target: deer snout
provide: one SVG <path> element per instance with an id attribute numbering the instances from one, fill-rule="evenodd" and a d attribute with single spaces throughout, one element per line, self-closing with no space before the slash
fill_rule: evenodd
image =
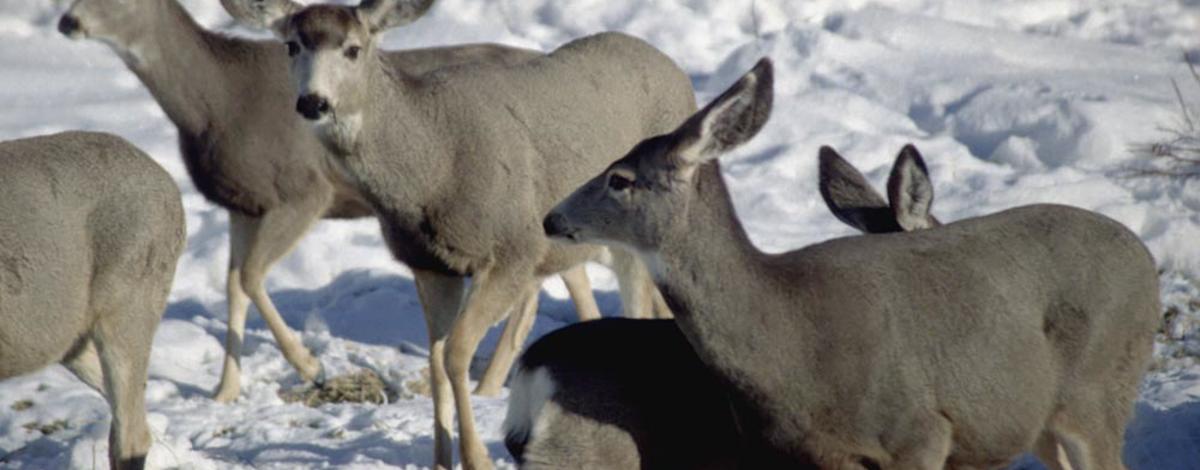
<path id="1" fill-rule="evenodd" d="M 571 231 L 568 225 L 567 218 L 561 214 L 552 212 L 543 219 L 543 228 L 546 235 L 552 238 L 570 238 Z"/>
<path id="2" fill-rule="evenodd" d="M 81 26 L 80 21 L 74 16 L 68 13 L 63 15 L 58 23 L 57 28 L 59 32 L 66 36 L 71 37 L 81 30 Z"/>
<path id="3" fill-rule="evenodd" d="M 296 111 L 309 120 L 317 120 L 330 111 L 330 105 L 327 99 L 314 93 L 309 93 L 298 98 L 296 105 Z"/>

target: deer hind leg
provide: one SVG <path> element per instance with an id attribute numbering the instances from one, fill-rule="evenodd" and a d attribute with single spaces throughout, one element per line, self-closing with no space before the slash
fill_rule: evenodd
<path id="1" fill-rule="evenodd" d="M 1052 432 L 1044 431 L 1039 437 L 1035 445 L 1034 454 L 1044 466 L 1051 470 L 1073 470 L 1068 460 L 1064 450 Z"/>
<path id="2" fill-rule="evenodd" d="M 272 302 L 264 286 L 265 278 L 269 268 L 293 249 L 296 244 L 328 206 L 328 200 L 316 199 L 274 209 L 264 214 L 250 233 L 240 274 L 242 287 L 259 311 L 278 344 L 285 358 L 297 371 L 303 380 L 321 379 L 321 364 L 300 341 L 298 336 L 290 329 Z"/>
<path id="3" fill-rule="evenodd" d="M 67 356 L 61 363 L 84 383 L 101 394 L 106 395 L 102 367 L 93 339 L 85 337 Z"/>
<path id="4" fill-rule="evenodd" d="M 451 470 L 453 466 L 453 453 L 451 427 L 454 419 L 453 396 L 445 364 L 445 352 L 446 340 L 462 304 L 464 285 L 464 279 L 460 277 L 442 275 L 426 271 L 414 270 L 414 280 L 423 310 L 430 340 L 430 379 L 431 391 L 434 408 L 434 468 L 438 470 Z"/>
<path id="5" fill-rule="evenodd" d="M 470 363 L 480 340 L 487 329 L 512 308 L 517 301 L 538 285 L 538 279 L 532 275 L 532 267 L 512 269 L 512 266 L 496 267 L 476 273 L 464 307 L 454 322 L 446 347 L 446 367 L 453 393 L 458 416 L 460 444 L 464 470 L 492 469 L 492 465 L 486 449 L 475 428 L 475 423 L 471 406 L 468 374 Z"/>
<path id="6" fill-rule="evenodd" d="M 1104 400 L 1096 400 L 1097 405 L 1090 406 L 1094 412 L 1076 409 L 1069 410 L 1073 415 L 1061 412 L 1051 424 L 1051 431 L 1065 452 L 1071 469 L 1076 470 L 1127 470 L 1121 459 L 1122 438 L 1124 431 L 1124 421 L 1120 421 L 1114 428 L 1104 414 L 1103 405 L 1112 408 L 1111 403 Z M 1087 418 L 1093 416 L 1097 418 Z"/>
<path id="7" fill-rule="evenodd" d="M 474 393 L 478 395 L 492 397 L 497 396 L 509 374 L 517 353 L 521 348 L 536 318 L 538 303 L 538 296 L 540 289 L 535 285 L 520 303 L 518 307 L 511 311 L 500 339 L 484 374 L 480 379 Z"/>
<path id="8" fill-rule="evenodd" d="M 877 468 L 896 469 L 913 469 L 932 470 L 946 468 L 953 441 L 953 430 L 951 422 L 940 413 L 932 413 L 923 419 L 916 421 L 911 428 L 913 432 L 907 445 L 901 451 L 896 453 L 894 462 Z M 866 464 L 867 469 L 872 467 Z"/>
<path id="9" fill-rule="evenodd" d="M 92 334 L 102 372 L 104 393 L 112 413 L 112 419 L 109 440 L 110 468 L 125 470 L 144 468 L 146 456 L 152 443 L 145 412 L 145 389 L 151 345 L 165 302 L 165 289 L 157 299 L 145 298 L 129 299 L 123 311 L 114 311 L 100 317 Z"/>

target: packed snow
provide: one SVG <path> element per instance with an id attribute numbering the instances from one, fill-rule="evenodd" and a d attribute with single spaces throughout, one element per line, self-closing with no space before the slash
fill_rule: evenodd
<path id="1" fill-rule="evenodd" d="M 1200 109 L 1200 87 L 1194 87 L 1183 56 L 1200 57 L 1200 2 L 1193 0 L 572 0 L 440 0 L 426 18 L 386 35 L 386 47 L 403 48 L 485 41 L 549 50 L 577 36 L 605 30 L 620 30 L 644 38 L 671 56 L 691 75 L 701 101 L 712 98 L 764 54 L 776 60 L 775 114 L 758 138 L 722 160 L 739 214 L 758 246 L 774 253 L 853 232 L 828 214 L 816 191 L 817 147 L 832 144 L 881 188 L 896 152 L 909 141 L 923 150 L 935 184 L 934 212 L 945 222 L 1036 202 L 1058 202 L 1095 210 L 1125 223 L 1150 247 L 1162 271 L 1162 293 L 1167 313 L 1154 365 L 1127 433 L 1126 461 L 1132 469 L 1200 469 L 1200 249 L 1200 180 L 1128 179 L 1119 170 L 1137 162 L 1132 147 L 1163 138 L 1162 127 L 1178 125 L 1182 115 L 1171 81 Z M 391 260 L 372 220 L 320 222 L 270 274 L 267 287 L 287 320 L 333 375 L 369 368 L 402 393 L 386 405 L 329 404 L 314 408 L 283 402 L 278 391 L 302 386 L 259 318 L 251 315 L 243 356 L 243 394 L 235 404 L 218 404 L 209 399 L 221 369 L 225 319 L 224 279 L 228 253 L 228 215 L 196 192 L 179 157 L 174 128 L 141 84 L 107 46 L 94 41 L 69 41 L 53 29 L 67 0 L 0 0 L 0 140 L 81 128 L 114 132 L 136 143 L 173 175 L 183 192 L 189 244 L 180 262 L 169 306 L 155 339 L 147 396 L 155 443 L 149 458 L 151 468 L 422 468 L 432 463 L 432 408 L 428 398 L 405 391 L 426 364 L 425 328 L 409 270 Z M 105 468 L 109 414 L 104 400 L 57 365 L 44 371 L 0 383 L 0 468 Z M 561 283 L 547 281 L 532 339 L 572 321 L 575 315 Z M 513 466 L 499 439 L 505 397 L 473 399 L 478 426 L 501 467 Z M 265 36 L 233 25 L 216 0 L 184 0 L 201 25 L 238 35 Z M 591 265 L 589 271 L 606 315 L 620 310 L 614 280 L 607 270 Z M 485 361 L 499 334 L 493 330 L 475 359 Z M 1017 467 L 1038 468 L 1028 457 Z"/>

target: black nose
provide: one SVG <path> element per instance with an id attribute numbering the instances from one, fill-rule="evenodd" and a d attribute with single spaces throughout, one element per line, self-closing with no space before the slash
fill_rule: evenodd
<path id="1" fill-rule="evenodd" d="M 57 26 L 58 31 L 63 34 L 69 36 L 80 29 L 80 24 L 78 19 L 69 14 L 64 14 L 61 18 Z"/>
<path id="2" fill-rule="evenodd" d="M 550 237 L 562 236 L 567 234 L 568 230 L 566 217 L 558 213 L 550 213 L 543 221 L 543 228 L 546 235 Z"/>
<path id="3" fill-rule="evenodd" d="M 324 98 L 314 93 L 310 93 L 300 97 L 297 101 L 296 106 L 296 111 L 302 115 L 307 119 L 312 120 L 316 120 L 326 113 L 330 110 L 329 102 Z"/>

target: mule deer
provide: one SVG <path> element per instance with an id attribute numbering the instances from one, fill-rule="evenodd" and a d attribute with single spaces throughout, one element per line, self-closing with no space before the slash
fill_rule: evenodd
<path id="1" fill-rule="evenodd" d="M 696 107 L 688 78 L 669 58 L 642 41 L 617 33 L 601 34 L 571 42 L 548 55 L 509 68 L 459 67 L 419 77 L 400 77 L 379 63 L 378 36 L 385 30 L 412 22 L 430 8 L 432 0 L 371 0 L 356 6 L 312 5 L 302 9 L 288 0 L 275 0 L 281 6 L 261 8 L 274 32 L 288 43 L 292 56 L 290 71 L 298 93 L 297 110 L 312 122 L 315 134 L 332 150 L 332 162 L 348 174 L 380 216 L 384 237 L 396 258 L 412 268 L 430 331 L 432 386 L 435 410 L 435 462 L 439 468 L 450 468 L 449 423 L 457 410 L 463 464 L 467 468 L 490 468 L 487 452 L 476 431 L 469 398 L 467 368 L 479 340 L 490 325 L 502 319 L 541 277 L 560 272 L 595 256 L 599 246 L 552 246 L 540 231 L 541 215 L 573 186 L 639 139 L 666 131 Z M 462 294 L 467 275 L 473 280 L 465 300 Z"/>
<path id="2" fill-rule="evenodd" d="M 505 444 L 523 469 L 554 468 L 628 469 L 639 468 L 734 468 L 748 464 L 748 446 L 740 439 L 724 385 L 696 356 L 674 322 L 607 319 L 565 327 L 540 338 L 522 355 L 513 381 L 504 426 Z M 856 168 L 827 146 L 820 149 L 820 191 L 830 210 L 841 220 L 864 233 L 884 233 L 904 230 L 896 220 L 925 220 L 930 227 L 941 225 L 928 211 L 932 201 L 932 188 L 923 159 L 915 147 L 907 144 L 897 157 L 890 174 L 890 205 Z M 616 341 L 626 345 L 618 350 L 596 355 L 597 346 Z"/>
<path id="3" fill-rule="evenodd" d="M 543 221 L 547 234 L 567 241 L 617 244 L 634 248 L 649 265 L 681 329 L 701 360 L 729 385 L 739 427 L 801 466 L 847 469 L 890 468 L 987 468 L 1001 465 L 1029 449 L 1054 466 L 1059 443 L 1075 469 L 1120 469 L 1122 434 L 1150 354 L 1159 314 L 1157 275 L 1152 257 L 1136 236 L 1115 221 L 1087 211 L 1056 205 L 1025 206 L 928 230 L 834 240 L 774 256 L 755 249 L 738 220 L 715 158 L 756 135 L 770 115 L 773 82 L 770 62 L 764 59 L 718 98 L 673 131 L 645 140 L 558 205 Z"/>
<path id="4" fill-rule="evenodd" d="M 70 37 L 90 37 L 108 43 L 147 87 L 179 132 L 180 151 L 194 185 L 208 200 L 230 211 L 230 254 L 227 281 L 228 328 L 223 371 L 214 395 L 218 401 L 233 401 L 240 393 L 240 359 L 247 309 L 252 300 L 287 358 L 305 381 L 320 377 L 320 363 L 297 339 L 275 308 L 263 284 L 269 269 L 290 251 L 319 218 L 354 218 L 373 215 L 363 197 L 328 164 L 327 151 L 293 112 L 295 98 L 286 78 L 286 49 L 281 43 L 229 37 L 201 28 L 176 0 L 76 0 L 60 20 L 59 30 Z M 543 55 L 539 52 L 486 44 L 387 52 L 380 56 L 396 74 L 420 75 L 445 66 L 482 62 L 509 66 Z M 599 318 L 599 313 L 582 267 L 562 274 L 582 319 Z M 483 382 L 499 387 L 515 349 L 510 341 L 502 341 L 493 359 L 502 365 Z M 222 0 L 222 4 L 237 18 L 255 11 L 236 0 Z"/>
<path id="5" fill-rule="evenodd" d="M 59 361 L 80 379 L 106 397 L 112 414 L 109 442 L 110 469 L 141 469 L 152 442 L 145 416 L 144 395 L 151 344 L 165 305 L 185 236 L 184 221 L 179 192 L 170 176 L 141 151 L 114 135 L 85 132 L 69 132 L 0 143 L 0 380 L 28 373 Z"/>

